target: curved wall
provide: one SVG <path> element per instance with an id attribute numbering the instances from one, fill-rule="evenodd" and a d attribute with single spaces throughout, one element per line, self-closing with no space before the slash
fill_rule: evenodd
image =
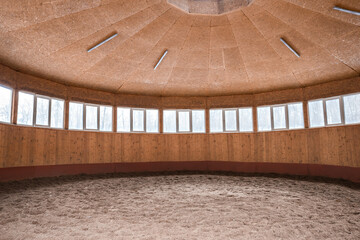
<path id="1" fill-rule="evenodd" d="M 360 182 L 360 125 L 355 125 L 309 129 L 306 120 L 305 129 L 285 131 L 242 133 L 198 134 L 155 134 L 133 133 L 111 133 L 59 130 L 19 126 L 10 124 L 0 124 L 0 181 L 45 176 L 55 176 L 65 174 L 140 171 L 195 170 L 221 170 L 243 172 L 266 172 L 337 177 Z M 170 97 L 123 95 L 67 86 L 16 72 L 4 66 L 0 66 L 0 82 L 17 90 L 23 90 L 64 99 L 68 102 L 72 100 L 117 106 L 167 108 L 197 108 L 238 107 L 285 103 L 333 96 L 360 91 L 360 78 L 349 79 L 303 88 L 248 95 L 209 97 Z M 305 121 L 307 115 L 305 106 Z M 160 130 L 162 120 L 160 115 Z M 210 125 L 207 120 L 207 130 Z"/>

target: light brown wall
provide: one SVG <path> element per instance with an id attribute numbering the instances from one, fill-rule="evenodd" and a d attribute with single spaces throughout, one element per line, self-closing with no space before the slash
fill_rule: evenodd
<path id="1" fill-rule="evenodd" d="M 313 129 L 259 133 L 207 134 L 127 134 L 56 130 L 0 124 L 0 167 L 37 166 L 48 165 L 97 163 L 142 162 L 193 161 L 220 161 L 243 162 L 288 163 L 319 164 L 354 167 L 360 167 L 360 125 Z"/>
<path id="2" fill-rule="evenodd" d="M 326 128 L 258 133 L 208 134 L 125 134 L 59 130 L 19 126 L 6 124 L 0 124 L 0 168 L 20 166 L 32 166 L 89 163 L 192 161 L 219 161 L 321 164 L 341 166 L 360 167 L 360 125 L 332 127 Z M 22 74 L 0 65 L 0 83 L 5 84 L 19 90 L 24 90 L 65 99 L 118 106 L 169 108 L 205 108 L 253 106 L 282 103 L 334 96 L 354 92 L 360 92 L 360 78 L 356 78 L 333 82 L 304 88 L 249 95 L 245 95 L 210 97 L 170 97 L 148 96 L 122 95 L 68 86 Z"/>

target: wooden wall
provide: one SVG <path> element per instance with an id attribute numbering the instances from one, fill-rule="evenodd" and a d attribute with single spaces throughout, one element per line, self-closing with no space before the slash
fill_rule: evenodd
<path id="1" fill-rule="evenodd" d="M 141 134 L 133 133 L 127 134 L 56 130 L 0 124 L 0 167 L 5 168 L 11 167 L 74 164 L 135 162 L 223 161 L 242 162 L 289 163 L 318 164 L 354 167 L 360 167 L 360 125 L 344 126 L 324 128 L 260 133 L 205 134 Z"/>
<path id="2" fill-rule="evenodd" d="M 323 164 L 328 165 L 354 167 L 360 167 L 360 125 L 344 126 L 286 131 L 280 131 L 261 133 L 192 134 L 144 134 L 132 133 L 126 134 L 60 130 L 19 126 L 11 124 L 0 124 L 0 168 L 71 164 L 138 162 L 220 161 L 241 162 Z M 62 98 L 68 101 L 72 100 L 117 106 L 169 108 L 205 108 L 254 106 L 292 102 L 333 96 L 360 91 L 360 78 L 347 79 L 314 86 L 259 94 L 209 97 L 171 97 L 123 95 L 68 86 L 16 72 L 6 67 L 0 65 L 0 83 L 18 90 L 25 90 L 40 94 Z"/>

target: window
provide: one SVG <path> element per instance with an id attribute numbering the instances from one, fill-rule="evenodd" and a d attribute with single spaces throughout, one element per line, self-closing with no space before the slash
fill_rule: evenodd
<path id="1" fill-rule="evenodd" d="M 50 105 L 50 101 L 48 98 L 38 97 L 36 99 L 36 125 L 43 126 L 49 126 L 49 121 Z"/>
<path id="2" fill-rule="evenodd" d="M 206 132 L 205 121 L 205 110 L 192 110 L 192 129 L 194 133 L 204 133 Z"/>
<path id="3" fill-rule="evenodd" d="M 237 110 L 224 110 L 225 120 L 225 131 L 237 131 Z"/>
<path id="4" fill-rule="evenodd" d="M 146 132 L 153 133 L 158 133 L 159 131 L 159 111 L 155 109 L 146 109 Z"/>
<path id="5" fill-rule="evenodd" d="M 64 100 L 53 99 L 45 96 L 36 95 L 31 93 L 19 92 L 18 110 L 17 123 L 23 125 L 47 127 L 56 128 L 63 128 L 64 120 Z"/>
<path id="6" fill-rule="evenodd" d="M 253 116 L 252 108 L 240 108 L 239 111 L 239 131 L 242 132 L 252 132 L 253 130 Z"/>
<path id="7" fill-rule="evenodd" d="M 100 106 L 100 131 L 108 131 L 108 132 L 112 131 L 113 127 L 113 108 L 110 106 Z"/>
<path id="8" fill-rule="evenodd" d="M 176 110 L 164 110 L 163 113 L 163 131 L 166 133 L 176 133 L 177 131 L 177 125 Z"/>
<path id="9" fill-rule="evenodd" d="M 289 129 L 299 129 L 304 128 L 304 123 L 303 108 L 303 104 L 301 103 L 290 103 L 292 104 L 288 104 L 288 115 L 289 125 Z"/>
<path id="10" fill-rule="evenodd" d="M 7 88 L 2 86 L 0 86 L 0 122 L 4 122 L 9 123 L 11 122 L 12 101 L 12 93 L 13 93 L 12 89 Z"/>
<path id="11" fill-rule="evenodd" d="M 83 109 L 83 105 L 82 103 L 78 103 L 70 102 L 69 105 L 69 129 L 76 130 L 82 130 L 83 128 L 83 116 L 84 112 Z"/>
<path id="12" fill-rule="evenodd" d="M 90 130 L 96 130 L 99 128 L 98 125 L 98 117 L 99 107 L 97 106 L 90 105 L 86 105 L 86 109 L 85 107 L 86 113 L 85 111 L 86 117 L 86 122 L 85 129 Z"/>
<path id="13" fill-rule="evenodd" d="M 210 132 L 214 133 L 219 132 L 249 132 L 253 131 L 252 108 L 242 108 L 238 109 L 210 109 Z"/>
<path id="14" fill-rule="evenodd" d="M 189 132 L 190 130 L 190 111 L 178 111 L 178 123 L 179 129 L 178 127 L 179 132 Z"/>
<path id="15" fill-rule="evenodd" d="M 60 129 L 64 127 L 64 102 L 63 100 L 51 99 L 51 115 L 50 119 L 51 119 L 50 127 Z"/>
<path id="16" fill-rule="evenodd" d="M 324 110 L 323 101 L 321 100 L 317 100 L 315 101 L 309 101 L 308 103 L 309 115 L 310 127 L 320 127 L 325 126 L 324 115 Z"/>
<path id="17" fill-rule="evenodd" d="M 360 123 L 360 93 L 356 94 L 343 96 L 344 110 L 345 120 L 345 124 L 353 124 Z"/>
<path id="18" fill-rule="evenodd" d="M 117 132 L 138 132 L 159 133 L 159 110 L 155 109 L 137 109 L 118 107 L 117 110 Z"/>
<path id="19" fill-rule="evenodd" d="M 271 124 L 271 108 L 269 107 L 258 107 L 257 110 L 258 129 L 258 131 L 269 131 L 272 129 Z"/>
<path id="20" fill-rule="evenodd" d="M 290 103 L 281 105 L 267 106 L 257 107 L 258 126 L 258 131 L 284 130 L 285 129 L 297 129 L 304 128 L 303 105 L 302 101 L 297 103 Z"/>
<path id="21" fill-rule="evenodd" d="M 205 110 L 184 110 L 163 110 L 163 129 L 164 133 L 191 133 L 189 132 L 196 133 L 205 133 Z"/>
<path id="22" fill-rule="evenodd" d="M 112 131 L 113 127 L 113 110 L 112 106 L 106 106 L 91 104 L 70 102 L 69 107 L 69 129 L 74 130 L 91 130 L 108 131 Z"/>
<path id="23" fill-rule="evenodd" d="M 32 94 L 21 92 L 19 92 L 18 107 L 17 123 L 19 124 L 26 125 L 33 125 L 34 109 L 34 95 Z"/>
<path id="24" fill-rule="evenodd" d="M 325 101 L 326 107 L 327 125 L 340 124 L 342 123 L 340 105 L 340 99 L 338 98 L 336 99 L 327 100 Z"/>
<path id="25" fill-rule="evenodd" d="M 210 117 L 210 132 L 223 132 L 223 114 L 221 109 L 210 109 L 209 113 Z"/>
<path id="26" fill-rule="evenodd" d="M 145 118 L 144 114 L 145 116 L 144 110 L 141 110 L 135 109 L 132 111 L 133 115 L 133 123 L 132 128 L 133 126 L 133 131 L 143 132 L 145 129 L 145 124 L 144 122 Z"/>
<path id="27" fill-rule="evenodd" d="M 117 108 L 117 131 L 120 132 L 130 132 L 130 120 L 131 122 L 130 113 L 130 108 Z"/>
<path id="28" fill-rule="evenodd" d="M 286 106 L 276 106 L 272 108 L 273 112 L 273 125 L 274 129 L 285 129 L 287 128 L 286 113 Z"/>
<path id="29" fill-rule="evenodd" d="M 346 96 L 342 97 L 342 96 L 325 99 L 321 99 L 309 101 L 308 105 L 309 113 L 309 119 L 310 127 L 319 127 L 335 125 L 340 125 L 344 123 L 344 118 L 346 119 L 344 112 L 350 110 L 347 108 L 349 105 L 348 99 L 344 100 Z"/>

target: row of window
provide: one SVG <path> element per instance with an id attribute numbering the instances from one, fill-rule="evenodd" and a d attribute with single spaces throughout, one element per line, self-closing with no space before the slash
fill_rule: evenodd
<path id="1" fill-rule="evenodd" d="M 360 93 L 322 99 L 308 101 L 309 127 L 320 127 L 336 125 L 360 123 Z M 65 101 L 60 99 L 52 98 L 24 92 L 19 92 L 18 101 L 17 123 L 22 125 L 52 127 L 60 129 L 64 128 L 64 119 Z M 258 131 L 266 131 L 304 128 L 304 114 L 302 102 L 256 107 Z M 113 107 L 93 104 L 69 102 L 69 130 L 94 130 L 110 132 L 114 131 L 113 126 Z M 253 108 L 247 108 L 217 109 L 210 109 L 209 113 L 210 125 L 210 132 L 214 133 L 225 132 L 253 132 Z M 159 133 L 159 109 L 127 108 L 117 107 L 117 132 L 138 132 Z M 205 110 L 201 109 L 192 110 L 179 109 L 175 110 L 163 110 L 163 133 L 206 133 L 206 123 Z M 0 122 L 11 123 L 11 117 L 13 93 L 12 89 L 0 86 Z"/>

